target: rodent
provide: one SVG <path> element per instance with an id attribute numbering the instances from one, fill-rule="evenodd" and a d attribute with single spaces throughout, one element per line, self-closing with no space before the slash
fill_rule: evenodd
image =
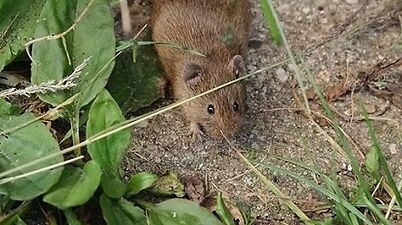
<path id="1" fill-rule="evenodd" d="M 202 52 L 206 57 L 199 56 L 190 52 L 164 45 L 154 45 L 169 82 L 172 86 L 174 97 L 179 100 L 186 99 L 206 91 L 237 78 L 245 72 L 244 61 L 243 57 L 247 50 L 251 17 L 250 1 L 246 0 L 156 0 L 152 1 L 151 20 L 152 37 L 155 42 L 169 42 L 178 44 L 184 47 Z M 242 115 L 245 110 L 245 99 L 246 95 L 244 83 L 238 82 L 237 83 L 203 96 L 183 105 L 182 109 L 187 119 L 191 122 L 190 133 L 194 139 L 201 138 L 200 133 L 204 132 L 218 138 L 226 137 L 230 138 L 239 131 L 242 125 Z"/>

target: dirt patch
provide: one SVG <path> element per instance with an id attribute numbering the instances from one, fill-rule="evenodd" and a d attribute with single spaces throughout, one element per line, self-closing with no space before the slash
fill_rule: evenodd
<path id="1" fill-rule="evenodd" d="M 384 1 L 342 0 L 323 1 L 283 0 L 275 4 L 292 49 L 296 51 L 304 52 L 304 56 L 318 83 L 325 88 L 346 77 L 356 76 L 361 72 L 368 71 L 385 58 L 391 61 L 402 55 L 400 35 L 402 31 L 397 16 L 402 14 L 396 11 L 399 1 L 395 0 Z M 298 225 L 299 221 L 286 207 L 280 205 L 278 199 L 263 186 L 255 175 L 251 173 L 224 141 L 217 141 L 207 137 L 201 142 L 192 143 L 188 135 L 189 126 L 178 110 L 172 110 L 139 125 L 132 130 L 133 136 L 132 146 L 126 156 L 123 168 L 127 174 L 143 171 L 154 171 L 160 174 L 166 170 L 175 171 L 181 178 L 196 176 L 207 177 L 211 189 L 226 192 L 232 198 L 251 211 L 261 224 L 277 224 L 281 222 Z M 274 156 L 293 159 L 312 165 L 314 160 L 323 171 L 329 171 L 333 163 L 346 190 L 350 190 L 354 184 L 353 174 L 348 171 L 348 162 L 338 153 L 336 163 L 332 161 L 332 147 L 314 124 L 295 109 L 301 107 L 296 103 L 292 90 L 292 74 L 285 65 L 254 77 L 248 81 L 248 108 L 244 129 L 235 139 L 234 144 L 250 149 L 245 155 L 257 161 L 266 161 L 296 172 L 304 176 L 312 178 L 312 174 L 306 172 L 297 167 L 285 164 Z M 363 89 L 345 95 L 331 104 L 338 114 L 349 118 L 359 113 L 358 102 L 362 102 L 373 115 L 382 110 L 381 119 L 373 121 L 382 148 L 396 175 L 402 173 L 402 148 L 401 137 L 402 111 L 382 98 L 377 97 L 368 90 Z M 253 1 L 252 47 L 249 51 L 247 59 L 247 70 L 251 72 L 286 58 L 284 52 L 275 46 L 270 38 L 257 2 Z M 282 175 L 262 170 L 265 175 L 270 179 L 300 207 L 315 218 L 329 216 L 329 211 L 324 211 L 319 214 L 313 209 L 325 199 L 307 186 Z M 366 154 L 371 145 L 366 124 L 360 120 L 346 121 L 341 119 L 341 126 L 354 142 L 353 149 L 360 159 Z M 402 66 L 399 65 L 387 72 L 387 78 L 401 84 Z M 132 1 L 132 7 L 143 7 L 146 11 L 149 6 L 148 1 Z M 334 138 L 334 133 L 329 127 L 323 126 L 324 130 Z M 395 221 L 402 221 L 402 216 L 394 217 Z M 162 105 L 169 104 L 172 100 L 165 100 Z"/>

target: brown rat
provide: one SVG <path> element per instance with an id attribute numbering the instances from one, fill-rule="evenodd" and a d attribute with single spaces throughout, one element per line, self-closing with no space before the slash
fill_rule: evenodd
<path id="1" fill-rule="evenodd" d="M 248 33 L 251 19 L 250 4 L 248 0 L 154 0 L 152 8 L 151 21 L 153 32 L 152 36 L 154 41 L 176 43 L 184 47 L 202 52 L 206 57 L 198 56 L 190 52 L 164 45 L 156 45 L 156 49 L 169 81 L 172 85 L 175 98 L 180 100 L 189 98 L 237 78 L 244 72 L 244 64 L 242 55 L 247 51 Z M 184 114 L 191 123 L 190 133 L 195 137 L 200 137 L 201 129 L 216 137 L 221 138 L 223 133 L 226 137 L 231 137 L 240 130 L 242 122 L 242 114 L 245 109 L 245 85 L 239 82 L 201 97 L 183 105 Z"/>

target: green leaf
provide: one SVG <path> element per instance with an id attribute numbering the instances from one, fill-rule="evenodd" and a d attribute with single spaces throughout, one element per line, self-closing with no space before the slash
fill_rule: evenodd
<path id="1" fill-rule="evenodd" d="M 18 115 L 19 111 L 18 107 L 15 106 L 5 100 L 0 98 L 0 117 L 2 117 L 14 115 Z"/>
<path id="2" fill-rule="evenodd" d="M 82 225 L 82 224 L 78 218 L 77 217 L 72 210 L 68 209 L 64 209 L 66 210 L 63 210 L 63 213 L 66 218 L 68 225 Z"/>
<path id="3" fill-rule="evenodd" d="M 273 16 L 275 12 L 271 0 L 260 0 L 261 8 L 263 12 L 266 22 L 270 29 L 270 33 L 276 45 L 281 45 L 283 41 L 282 38 L 279 28 L 280 24 L 279 25 L 279 21 L 276 20 L 274 16 Z"/>
<path id="4" fill-rule="evenodd" d="M 234 218 L 226 206 L 223 198 L 222 197 L 222 193 L 220 192 L 219 191 L 216 197 L 216 204 L 217 202 L 216 208 L 216 212 L 221 220 L 225 225 L 235 225 Z"/>
<path id="5" fill-rule="evenodd" d="M 138 194 L 139 192 L 148 188 L 152 186 L 158 179 L 158 177 L 154 174 L 147 172 L 141 172 L 131 177 L 128 183 L 128 188 L 127 195 L 129 196 Z"/>
<path id="6" fill-rule="evenodd" d="M 71 74 L 74 69 L 86 59 L 90 58 L 88 65 L 84 67 L 78 79 L 77 86 L 68 91 L 60 91 L 40 96 L 42 100 L 54 105 L 59 104 L 78 92 L 82 92 L 78 103 L 78 107 L 85 105 L 91 101 L 105 86 L 114 64 L 113 59 L 115 51 L 114 23 L 110 8 L 106 0 L 94 0 L 92 4 L 74 29 L 65 35 L 65 48 L 63 44 L 63 39 L 50 40 L 46 40 L 33 44 L 32 56 L 34 61 L 32 65 L 32 82 L 37 84 L 51 80 L 58 81 Z M 54 34 L 58 34 L 67 30 L 77 19 L 88 5 L 91 0 L 74 0 L 66 1 L 48 0 L 44 7 L 42 15 L 43 19 L 36 31 L 36 37 L 42 37 Z"/>
<path id="7" fill-rule="evenodd" d="M 99 163 L 102 169 L 103 173 L 101 184 L 104 191 L 109 197 L 118 198 L 124 194 L 126 190 L 125 184 L 121 181 L 120 170 L 120 165 L 125 153 L 127 150 L 130 143 L 130 129 L 125 129 L 88 145 L 88 150 L 93 160 Z M 94 101 L 90 109 L 87 124 L 87 137 L 91 137 L 101 131 L 125 120 L 117 104 L 111 96 L 106 90 L 103 90 Z"/>
<path id="8" fill-rule="evenodd" d="M 99 165 L 94 161 L 89 161 L 84 165 L 83 169 L 75 167 L 70 166 L 65 168 L 59 182 L 50 189 L 48 193 L 44 196 L 43 201 L 55 206 L 61 209 L 66 209 L 72 207 L 81 205 L 85 203 L 92 197 L 96 190 L 99 185 L 101 177 L 101 169 Z"/>
<path id="9" fill-rule="evenodd" d="M 107 85 L 107 88 L 121 107 L 124 114 L 138 110 L 140 108 L 148 106 L 153 102 L 164 96 L 164 84 L 163 71 L 158 63 L 156 54 L 151 46 L 136 46 L 136 59 L 134 63 L 130 52 L 123 53 L 117 57 L 115 67 Z"/>
<path id="10" fill-rule="evenodd" d="M 100 198 L 100 204 L 102 212 L 104 219 L 108 225 L 121 225 L 125 224 L 136 225 L 147 225 L 143 210 L 138 207 L 136 207 L 130 202 L 124 199 L 112 199 L 103 194 Z"/>
<path id="11" fill-rule="evenodd" d="M 38 121 L 5 136 L 0 136 L 0 171 L 5 171 L 18 167 L 27 163 L 48 155 L 58 153 L 60 150 L 57 142 L 47 128 L 42 122 Z M 43 172 L 0 185 L 0 193 L 7 195 L 14 200 L 27 200 L 32 199 L 48 191 L 58 180 L 62 172 L 62 168 L 57 168 L 52 170 Z M 0 130 L 4 130 L 12 128 L 33 120 L 35 116 L 29 112 L 20 116 L 13 116 L 0 118 Z M 13 175 L 23 174 L 31 171 L 49 166 L 63 161 L 63 156 L 59 155 L 50 159 L 37 164 L 31 167 L 20 170 L 18 174 Z"/>
<path id="12" fill-rule="evenodd" d="M 147 209 L 149 213 L 148 221 L 149 225 L 186 225 L 190 224 L 195 225 L 223 225 L 215 216 L 206 209 L 193 202 L 187 200 L 181 199 L 171 199 L 158 204 L 156 206 L 149 204 L 145 204 Z"/>
<path id="13" fill-rule="evenodd" d="M 109 172 L 105 172 L 102 176 L 101 185 L 103 190 L 106 195 L 112 198 L 119 198 L 123 196 L 126 193 L 127 189 L 127 185 L 122 181 L 118 172 L 113 173 Z"/>
<path id="14" fill-rule="evenodd" d="M 161 196 L 172 196 L 183 197 L 185 194 L 185 188 L 183 184 L 180 181 L 176 174 L 173 173 L 169 171 L 167 171 L 163 176 L 159 177 L 159 179 L 155 182 L 154 183 L 151 190 L 154 194 Z"/>
<path id="15" fill-rule="evenodd" d="M 380 177 L 380 172 L 379 157 L 375 148 L 375 146 L 371 146 L 370 150 L 369 151 L 366 156 L 365 165 L 367 170 L 373 177 L 375 179 L 378 181 Z"/>
<path id="16" fill-rule="evenodd" d="M 18 55 L 19 53 L 25 49 L 25 44 L 34 37 L 35 29 L 38 23 L 41 11 L 46 0 L 19 0 L 17 5 L 15 1 L 5 0 L 0 1 L 0 71 Z"/>
<path id="17" fill-rule="evenodd" d="M 9 196 L 1 195 L 0 196 L 0 212 L 3 212 L 4 213 L 6 209 L 7 208 L 9 203 L 12 203 L 8 197 Z"/>
<path id="18" fill-rule="evenodd" d="M 21 219 L 19 214 L 16 214 L 12 216 L 8 218 L 7 218 L 4 220 L 0 221 L 1 225 L 26 225 L 26 223 Z"/>
<path id="19" fill-rule="evenodd" d="M 26 223 L 20 218 L 18 218 L 16 223 L 14 224 L 17 225 L 26 225 Z"/>
<path id="20" fill-rule="evenodd" d="M 32 83 L 37 84 L 53 80 L 57 81 L 61 80 L 72 72 L 75 65 L 69 65 L 68 59 L 60 38 L 55 40 L 48 40 L 34 43 L 32 47 L 32 57 L 33 59 L 31 71 L 32 74 L 31 79 Z M 58 34 L 68 29 L 74 22 L 77 0 L 63 1 L 48 0 L 45 5 L 41 16 L 43 19 L 37 28 L 35 37 L 39 38 L 47 36 L 51 34 Z M 68 98 L 68 93 L 64 91 L 58 91 L 55 93 L 40 95 L 41 99 L 53 105 L 59 104 Z M 72 51 L 71 47 L 73 40 L 73 33 L 71 32 L 65 36 L 66 43 L 69 48 L 68 54 L 71 56 Z"/>
<path id="21" fill-rule="evenodd" d="M 338 224 L 333 222 L 334 219 L 330 218 L 332 219 L 326 219 L 322 221 L 319 221 L 313 223 L 316 225 L 331 225 Z"/>

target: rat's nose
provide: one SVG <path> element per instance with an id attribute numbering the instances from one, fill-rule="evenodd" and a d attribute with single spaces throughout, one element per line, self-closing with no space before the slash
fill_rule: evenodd
<path id="1" fill-rule="evenodd" d="M 232 139 L 239 130 L 239 127 L 237 126 L 226 126 L 219 130 L 219 134 L 218 135 L 222 137 L 220 138 L 228 139 Z"/>

